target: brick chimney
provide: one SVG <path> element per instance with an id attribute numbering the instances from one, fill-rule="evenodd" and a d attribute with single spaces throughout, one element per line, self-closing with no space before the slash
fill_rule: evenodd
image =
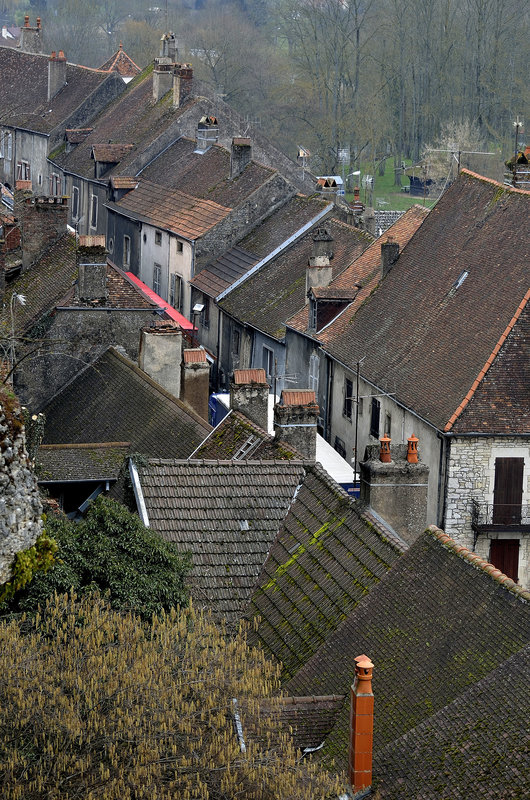
<path id="1" fill-rule="evenodd" d="M 39 54 L 43 52 L 42 47 L 42 33 L 41 18 L 37 16 L 36 23 L 36 28 L 29 25 L 29 15 L 25 15 L 24 20 L 24 25 L 21 29 L 20 36 L 20 49 L 25 52 Z"/>
<path id="2" fill-rule="evenodd" d="M 170 321 L 163 320 L 156 326 L 142 329 L 141 333 L 139 353 L 139 367 L 168 392 L 178 399 L 181 392 L 182 332 L 178 326 Z"/>
<path id="3" fill-rule="evenodd" d="M 24 184 L 28 182 L 17 182 L 15 194 L 15 207 L 20 225 L 22 241 L 22 267 L 23 271 L 30 267 L 47 249 L 66 233 L 67 228 L 68 206 L 67 197 L 34 197 Z"/>
<path id="4" fill-rule="evenodd" d="M 191 93 L 192 89 L 193 70 L 192 69 L 191 64 L 177 64 L 173 72 L 173 108 L 179 108 L 184 104 Z"/>
<path id="5" fill-rule="evenodd" d="M 362 655 L 355 658 L 355 675 L 354 682 L 351 688 L 350 735 L 349 746 L 349 779 L 354 794 L 370 787 L 372 782 L 373 723 L 374 711 L 374 698 L 372 690 L 372 675 L 374 665 L 366 655 Z"/>
<path id="6" fill-rule="evenodd" d="M 332 254 L 332 246 L 333 238 L 327 228 L 323 227 L 318 227 L 313 235 L 312 242 L 312 253 L 309 259 L 306 271 L 306 302 L 308 302 L 307 294 L 312 287 L 328 287 L 332 279 L 332 269 L 330 261 Z"/>
<path id="7" fill-rule="evenodd" d="M 108 297 L 107 284 L 107 253 L 105 245 L 105 236 L 80 236 L 78 245 L 77 254 L 78 275 L 77 292 L 80 303 L 90 305 L 105 305 Z"/>
<path id="8" fill-rule="evenodd" d="M 274 433 L 276 438 L 285 442 L 293 447 L 305 458 L 311 461 L 316 461 L 316 447 L 317 421 L 319 413 L 319 407 L 316 402 L 314 390 L 283 390 L 281 396 L 280 403 L 274 407 Z"/>
<path id="9" fill-rule="evenodd" d="M 235 369 L 230 389 L 230 408 L 243 414 L 266 432 L 268 431 L 268 412 L 269 386 L 266 379 L 265 369 Z"/>
<path id="10" fill-rule="evenodd" d="M 67 61 L 64 53 L 61 49 L 57 55 L 54 50 L 51 54 L 48 61 L 48 101 L 52 100 L 56 95 L 66 84 Z"/>
<path id="11" fill-rule="evenodd" d="M 183 350 L 183 359 L 181 369 L 181 399 L 189 405 L 198 415 L 208 422 L 209 377 L 209 365 L 207 359 L 205 350 L 201 348 Z"/>
<path id="12" fill-rule="evenodd" d="M 418 458 L 416 437 L 411 437 L 414 450 L 409 453 L 411 445 L 402 444 L 392 445 L 389 437 L 382 437 L 380 445 L 371 445 L 366 448 L 365 461 L 360 463 L 360 501 L 377 513 L 408 543 L 412 544 L 427 525 L 427 507 L 429 467 Z"/>
<path id="13" fill-rule="evenodd" d="M 386 241 L 381 244 L 381 261 L 382 277 L 384 278 L 398 259 L 400 250 L 399 245 L 390 234 Z"/>
<path id="14" fill-rule="evenodd" d="M 252 158 L 252 150 L 251 141 L 249 138 L 237 137 L 232 140 L 230 168 L 230 179 L 234 178 L 241 174 L 244 169 L 250 162 Z"/>

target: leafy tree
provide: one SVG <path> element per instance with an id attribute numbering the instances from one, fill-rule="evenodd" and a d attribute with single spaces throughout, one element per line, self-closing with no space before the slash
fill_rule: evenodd
<path id="1" fill-rule="evenodd" d="M 260 713 L 260 701 L 276 693 L 280 669 L 266 659 L 262 651 L 249 648 L 243 630 L 229 640 L 210 618 L 199 615 L 190 608 L 153 618 L 151 625 L 144 625 L 133 615 L 114 611 L 96 592 L 78 600 L 73 593 L 52 598 L 43 613 L 26 622 L 18 620 L 0 624 L 0 786 L 4 800 L 41 800 L 44 796 L 61 800 L 80 798 L 91 800 L 171 800 L 178 798 L 269 800 L 338 797 L 338 782 L 299 759 L 288 734 L 278 723 L 278 700 L 268 699 L 266 713 Z"/>
<path id="2" fill-rule="evenodd" d="M 188 596 L 184 581 L 189 568 L 189 560 L 178 553 L 174 544 L 165 541 L 156 533 L 146 528 L 136 515 L 111 499 L 99 497 L 91 506 L 85 519 L 79 523 L 73 523 L 63 516 L 51 515 L 46 520 L 46 534 L 58 543 L 54 566 L 45 573 L 40 573 L 2 609 L 3 613 L 34 611 L 56 592 L 68 592 L 72 586 L 76 593 L 90 587 L 109 593 L 111 604 L 116 608 L 133 610 L 146 618 L 184 602 Z"/>

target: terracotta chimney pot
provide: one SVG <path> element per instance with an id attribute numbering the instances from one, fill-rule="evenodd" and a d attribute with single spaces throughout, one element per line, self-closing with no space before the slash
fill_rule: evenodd
<path id="1" fill-rule="evenodd" d="M 25 15 L 24 18 L 24 27 L 29 27 L 29 15 Z"/>
<path id="2" fill-rule="evenodd" d="M 391 463 L 391 455 L 390 448 L 391 438 L 385 434 L 380 441 L 381 446 L 380 451 L 380 461 L 384 463 Z"/>
<path id="3" fill-rule="evenodd" d="M 373 664 L 367 656 L 363 655 L 355 658 L 355 678 L 351 690 L 350 738 L 349 749 L 349 776 L 351 785 L 354 792 L 362 791 L 371 785 L 372 781 L 373 720 L 374 702 L 371 683 L 372 679 Z"/>
<path id="4" fill-rule="evenodd" d="M 38 16 L 36 22 L 37 24 L 37 28 L 40 29 L 41 27 L 41 18 L 39 17 Z"/>
<path id="5" fill-rule="evenodd" d="M 410 463 L 418 463 L 418 452 L 417 447 L 419 439 L 413 434 L 408 438 L 408 442 L 407 461 Z"/>

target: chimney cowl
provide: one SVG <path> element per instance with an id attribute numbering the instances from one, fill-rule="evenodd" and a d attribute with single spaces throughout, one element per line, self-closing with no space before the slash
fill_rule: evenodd
<path id="1" fill-rule="evenodd" d="M 379 458 L 382 463 L 391 463 L 391 453 L 390 448 L 391 438 L 385 434 L 380 440 L 380 453 Z"/>

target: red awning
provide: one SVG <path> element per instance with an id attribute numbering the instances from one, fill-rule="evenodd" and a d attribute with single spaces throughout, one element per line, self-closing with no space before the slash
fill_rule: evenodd
<path id="1" fill-rule="evenodd" d="M 127 277 L 152 301 L 161 309 L 184 330 L 191 331 L 195 330 L 194 325 L 179 312 L 172 307 L 137 277 L 131 272 L 126 272 Z"/>

